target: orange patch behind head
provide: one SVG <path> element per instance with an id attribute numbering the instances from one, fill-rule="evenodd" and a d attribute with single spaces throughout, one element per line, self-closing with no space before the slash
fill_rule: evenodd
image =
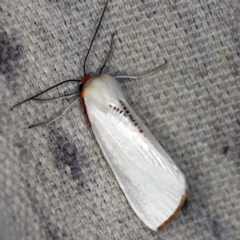
<path id="1" fill-rule="evenodd" d="M 87 76 L 82 77 L 81 82 L 83 84 L 84 84 L 92 77 L 89 75 L 85 75 Z"/>
<path id="2" fill-rule="evenodd" d="M 83 86 L 92 76 L 88 75 L 84 75 L 86 76 L 82 77 L 81 82 Z M 82 98 L 83 100 L 84 96 L 84 92 L 83 89 L 80 93 L 80 98 Z"/>

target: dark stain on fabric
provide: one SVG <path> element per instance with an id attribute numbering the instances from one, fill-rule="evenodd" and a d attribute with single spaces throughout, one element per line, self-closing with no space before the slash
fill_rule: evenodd
<path id="1" fill-rule="evenodd" d="M 40 225 L 43 230 L 45 234 L 45 238 L 44 236 L 41 237 L 48 239 L 56 239 L 54 240 L 62 239 L 62 237 L 57 235 L 64 235 L 61 231 L 57 225 L 53 224 L 49 218 L 52 215 L 46 216 L 44 215 L 43 206 L 38 200 L 35 195 L 33 189 L 30 188 L 30 184 L 28 183 L 26 183 L 26 194 L 28 195 L 28 199 L 30 200 L 32 208 L 33 213 L 37 216 L 40 222 Z"/>
<path id="2" fill-rule="evenodd" d="M 222 147 L 223 153 L 225 155 L 226 155 L 229 149 L 229 147 L 230 146 L 226 145 Z"/>
<path id="3" fill-rule="evenodd" d="M 2 29 L 0 27 L 0 71 L 6 78 L 8 82 L 10 82 L 14 81 L 16 70 L 20 65 L 19 64 L 19 60 L 23 54 L 23 47 L 19 42 L 17 38 L 17 34 L 13 34 L 10 36 Z"/>
<path id="4" fill-rule="evenodd" d="M 214 218 L 211 223 L 212 232 L 213 234 L 216 238 L 217 239 L 222 239 L 221 236 L 222 238 L 221 233 L 222 229 L 217 220 L 217 219 Z"/>
<path id="5" fill-rule="evenodd" d="M 237 123 L 239 127 L 240 125 L 240 120 L 237 119 Z"/>
<path id="6" fill-rule="evenodd" d="M 240 152 L 238 153 L 238 157 L 235 162 L 235 163 L 238 169 L 240 166 Z"/>
<path id="7" fill-rule="evenodd" d="M 67 136 L 63 129 L 59 129 L 55 130 L 50 130 L 49 135 L 49 139 L 50 143 L 49 144 L 51 152 L 54 157 L 54 161 L 55 165 L 59 171 L 63 171 L 66 164 L 69 168 L 70 168 L 72 177 L 77 183 L 77 184 L 83 188 L 84 187 L 85 179 L 85 175 L 83 171 L 82 170 L 84 167 L 84 161 L 82 160 L 86 158 L 83 153 L 78 151 L 75 145 Z"/>
<path id="8" fill-rule="evenodd" d="M 238 58 L 240 57 L 240 49 L 239 32 L 238 21 L 233 21 L 233 19 L 237 19 L 237 15 L 238 17 L 240 13 L 240 10 L 236 11 L 235 11 L 233 16 L 231 17 L 233 18 L 227 18 L 227 21 L 230 21 L 226 23 L 227 26 L 231 26 L 232 27 L 228 29 L 229 33 L 230 34 L 233 45 L 233 50 Z"/>
<path id="9" fill-rule="evenodd" d="M 31 208 L 33 213 L 36 217 L 39 220 L 42 231 L 41 232 L 40 239 L 56 239 L 54 240 L 62 239 L 62 236 L 66 236 L 66 233 L 59 229 L 59 227 L 50 220 L 51 212 L 49 212 L 49 216 L 45 214 L 45 207 L 43 203 L 37 198 L 38 193 L 36 192 L 38 191 L 36 187 L 33 183 L 33 179 L 28 177 L 28 175 L 29 171 L 26 171 L 26 166 L 30 165 L 29 164 L 29 159 L 31 158 L 27 149 L 23 147 L 19 155 L 20 162 L 19 167 L 24 174 L 22 174 L 22 179 L 20 180 L 24 183 L 24 187 L 27 198 L 29 199 Z M 29 170 L 32 171 L 34 170 Z"/>
<path id="10" fill-rule="evenodd" d="M 183 205 L 181 211 L 184 216 L 187 216 L 188 212 L 187 210 L 189 206 L 189 202 L 186 200 L 185 200 Z"/>

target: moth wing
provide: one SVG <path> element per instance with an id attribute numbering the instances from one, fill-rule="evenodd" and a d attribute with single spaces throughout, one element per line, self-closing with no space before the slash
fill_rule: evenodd
<path id="1" fill-rule="evenodd" d="M 153 230 L 159 230 L 167 224 L 177 213 L 180 209 L 185 199 L 186 191 L 186 182 L 183 174 L 164 150 L 141 120 L 126 101 L 122 90 L 116 79 L 106 74 L 92 76 L 84 85 L 81 96 L 84 100 L 85 109 L 93 131 L 100 147 L 111 168 L 131 206 L 139 217 L 147 226 Z"/>
<path id="2" fill-rule="evenodd" d="M 141 220 L 150 228 L 155 231 L 159 230 L 173 218 L 181 208 L 185 200 L 186 186 L 185 177 L 154 137 L 125 100 L 121 99 L 119 104 L 113 105 L 109 105 L 109 111 L 102 112 L 95 108 L 91 110 L 91 106 L 87 107 L 88 114 L 94 134 L 101 149 L 121 187 L 132 207 Z"/>

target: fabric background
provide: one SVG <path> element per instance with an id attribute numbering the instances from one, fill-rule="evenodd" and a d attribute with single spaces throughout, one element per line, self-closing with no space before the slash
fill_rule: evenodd
<path id="1" fill-rule="evenodd" d="M 111 33 L 116 32 L 113 51 L 104 71 L 112 75 L 136 75 L 150 71 L 167 59 L 168 65 L 153 75 L 136 80 L 124 80 L 120 81 L 130 103 L 186 176 L 193 203 L 186 205 L 172 222 L 159 232 L 154 232 L 147 228 L 134 213 L 122 192 L 111 170 L 101 152 L 86 120 L 80 101 L 76 104 L 59 120 L 46 126 L 27 129 L 30 124 L 46 120 L 56 115 L 71 100 L 61 100 L 41 103 L 29 102 L 11 111 L 8 109 L 16 103 L 63 80 L 80 78 L 83 74 L 83 61 L 103 8 L 105 1 L 89 0 L 84 1 L 74 0 L 62 1 L 0 0 L 0 73 L 1 109 L 0 222 L 1 239 L 187 239 L 240 239 L 240 116 L 239 106 L 240 96 L 240 43 L 239 39 L 240 19 L 239 1 L 197 0 L 172 0 L 146 1 L 110 0 L 108 7 L 87 64 L 87 73 L 98 73 L 109 47 Z M 78 85 L 69 83 L 44 96 L 54 96 L 79 90 Z"/>

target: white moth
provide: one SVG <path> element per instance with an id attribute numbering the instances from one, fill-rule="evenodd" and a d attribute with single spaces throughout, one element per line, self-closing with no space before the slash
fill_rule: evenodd
<path id="1" fill-rule="evenodd" d="M 67 80 L 60 83 L 13 106 L 11 109 L 24 103 L 30 100 L 53 100 L 59 98 L 68 97 L 79 93 L 70 94 L 53 98 L 43 99 L 36 98 L 40 95 L 64 83 L 72 81 L 80 82 L 80 95 L 83 101 L 84 108 L 93 132 L 101 149 L 126 197 L 139 218 L 151 229 L 156 231 L 162 229 L 180 210 L 185 200 L 187 188 L 185 177 L 148 129 L 127 102 L 122 90 L 115 78 L 137 78 L 135 77 L 120 76 L 114 78 L 106 74 L 101 74 L 112 48 L 112 44 L 99 75 L 91 76 L 87 75 L 85 67 L 87 58 L 104 14 L 108 2 L 107 0 L 101 18 L 86 56 L 83 64 L 84 77 L 80 80 Z M 79 99 L 78 96 L 60 115 L 44 123 L 36 124 L 28 128 L 39 126 L 54 121 L 65 113 L 73 103 Z M 138 77 L 142 77 L 153 73 L 160 69 L 163 65 L 151 72 Z"/>
<path id="2" fill-rule="evenodd" d="M 127 102 L 122 90 L 117 81 L 109 75 L 104 74 L 91 77 L 85 84 L 81 93 L 85 106 L 85 110 L 89 120 L 93 132 L 101 149 L 126 197 L 139 218 L 150 228 L 155 231 L 159 230 L 167 224 L 177 213 L 181 208 L 185 200 L 186 192 L 186 184 L 185 177 L 148 129 Z"/>

